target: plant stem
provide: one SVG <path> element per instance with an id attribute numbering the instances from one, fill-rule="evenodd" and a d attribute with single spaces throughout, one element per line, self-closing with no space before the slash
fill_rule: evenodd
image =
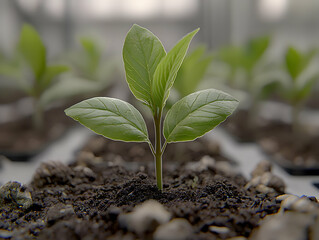
<path id="1" fill-rule="evenodd" d="M 38 99 L 36 99 L 34 100 L 34 104 L 33 121 L 33 128 L 37 131 L 39 132 L 42 131 L 43 127 L 43 110 L 41 104 L 40 104 Z"/>
<path id="2" fill-rule="evenodd" d="M 162 155 L 163 153 L 161 147 L 161 117 L 162 113 L 161 111 L 154 116 L 155 134 L 155 166 L 156 176 L 157 186 L 160 191 L 164 190 L 163 189 L 162 178 Z"/>

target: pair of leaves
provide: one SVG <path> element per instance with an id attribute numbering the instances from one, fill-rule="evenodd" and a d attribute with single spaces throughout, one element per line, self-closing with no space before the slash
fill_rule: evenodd
<path id="1" fill-rule="evenodd" d="M 186 56 L 177 74 L 174 87 L 178 92 L 181 97 L 183 97 L 195 91 L 198 86 L 200 82 L 203 78 L 213 58 L 212 54 L 205 54 L 206 50 L 206 46 L 198 46 L 195 50 Z"/>
<path id="2" fill-rule="evenodd" d="M 167 142 L 191 141 L 203 135 L 207 132 L 211 130 L 226 119 L 234 110 L 238 106 L 238 101 L 224 92 L 213 89 L 208 89 L 191 94 L 183 98 L 173 105 L 168 112 L 164 121 L 164 135 Z M 97 133 L 111 139 L 132 142 L 149 142 L 146 125 L 143 118 L 136 108 L 124 101 L 112 98 L 102 97 L 97 97 L 83 101 L 65 110 L 66 114 Z"/>
<path id="3" fill-rule="evenodd" d="M 188 49 L 190 42 L 199 29 L 196 30 L 190 33 L 183 38 L 166 54 L 163 46 L 159 39 L 152 33 L 148 30 L 137 25 L 133 25 L 126 37 L 123 49 L 123 57 L 126 74 L 126 78 L 130 89 L 136 98 L 147 104 L 152 109 L 153 113 L 158 109 L 162 110 L 165 105 L 167 99 L 171 88 L 174 83 L 177 73 L 182 63 Z"/>

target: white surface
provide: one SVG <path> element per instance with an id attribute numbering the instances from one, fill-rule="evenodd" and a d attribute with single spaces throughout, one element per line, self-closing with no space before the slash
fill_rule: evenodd
<path id="1" fill-rule="evenodd" d="M 51 146 L 27 162 L 13 162 L 7 159 L 1 159 L 0 178 L 0 185 L 8 181 L 18 181 L 25 184 L 30 182 L 35 171 L 39 166 L 42 162 L 53 161 L 59 161 L 67 164 L 69 162 L 74 158 L 75 151 L 79 149 L 87 140 L 92 134 L 91 131 L 83 127 L 79 126 L 74 128 L 70 130 L 64 138 L 56 142 Z"/>
<path id="2" fill-rule="evenodd" d="M 239 143 L 232 139 L 230 135 L 226 134 L 224 130 L 220 128 L 216 128 L 210 135 L 211 138 L 219 141 L 222 148 L 223 153 L 238 163 L 238 167 L 240 172 L 248 179 L 250 178 L 250 174 L 254 169 L 259 162 L 263 160 L 269 159 L 269 156 L 263 153 L 258 146 L 254 143 Z M 319 176 L 293 176 L 288 174 L 281 168 L 274 163 L 272 172 L 283 179 L 287 186 L 286 191 L 289 193 L 301 196 L 303 195 L 312 196 L 319 198 L 319 190 L 313 186 L 313 182 L 319 182 Z"/>

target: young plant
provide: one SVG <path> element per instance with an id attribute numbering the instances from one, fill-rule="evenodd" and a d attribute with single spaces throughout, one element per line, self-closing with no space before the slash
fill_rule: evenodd
<path id="1" fill-rule="evenodd" d="M 203 78 L 207 70 L 213 59 L 213 54 L 206 54 L 206 47 L 203 45 L 197 47 L 191 53 L 187 54 L 177 74 L 176 79 L 174 84 L 174 88 L 178 93 L 180 98 L 184 97 L 188 95 L 196 90 L 200 82 Z"/>
<path id="2" fill-rule="evenodd" d="M 0 66 L 0 74 L 9 77 L 10 79 L 15 80 L 22 90 L 34 99 L 33 125 L 36 130 L 41 130 L 43 127 L 43 105 L 40 100 L 44 94 L 50 87 L 54 79 L 60 74 L 68 70 L 68 67 L 63 65 L 47 65 L 46 56 L 46 49 L 40 37 L 34 28 L 30 25 L 24 24 L 22 28 L 19 41 L 16 50 L 19 64 L 13 64 L 9 62 Z"/>
<path id="3" fill-rule="evenodd" d="M 245 45 L 241 47 L 230 46 L 219 52 L 219 58 L 225 61 L 230 65 L 231 79 L 231 86 L 243 89 L 249 94 L 249 105 L 250 103 L 248 114 L 248 126 L 253 127 L 255 126 L 259 108 L 259 103 L 273 92 L 278 86 L 277 75 L 278 73 L 273 65 L 268 63 L 266 64 L 262 61 L 269 46 L 270 42 L 270 38 L 267 36 L 264 37 L 254 38 Z M 244 73 L 243 82 L 235 82 L 235 77 L 240 69 Z"/>
<path id="4" fill-rule="evenodd" d="M 316 82 L 318 82 L 319 76 L 319 72 L 312 72 L 307 74 L 307 70 L 308 70 L 313 59 L 316 53 L 316 50 L 311 50 L 303 54 L 303 53 L 292 47 L 290 47 L 286 50 L 285 57 L 285 69 L 288 76 L 287 81 L 282 84 L 283 90 L 280 94 L 291 103 L 292 109 L 292 121 L 293 131 L 296 136 L 299 136 L 302 131 L 299 118 L 300 112 L 305 102 L 310 96 Z"/>
<path id="5" fill-rule="evenodd" d="M 72 64 L 74 68 L 76 75 L 91 82 L 90 84 L 98 85 L 100 91 L 106 89 L 111 83 L 111 77 L 114 73 L 117 68 L 118 63 L 116 58 L 107 58 L 103 57 L 102 50 L 96 42 L 92 39 L 88 37 L 83 37 L 79 39 L 81 49 L 72 53 L 68 55 L 69 60 Z"/>
<path id="6" fill-rule="evenodd" d="M 161 123 L 163 110 L 179 69 L 182 63 L 193 36 L 197 33 L 198 29 L 186 35 L 167 53 L 159 39 L 150 31 L 137 25 L 133 25 L 126 37 L 123 49 L 123 57 L 126 74 L 126 79 L 129 87 L 134 96 L 148 107 L 152 113 L 155 131 L 155 143 L 151 142 L 145 122 L 139 111 L 130 104 L 118 99 L 106 97 L 95 97 L 76 104 L 65 110 L 66 114 L 97 133 L 111 139 L 129 142 L 147 142 L 155 159 L 157 186 L 159 190 L 163 190 L 162 177 L 162 155 L 168 143 L 187 141 L 191 141 L 205 134 L 227 118 L 238 105 L 238 101 L 231 96 L 215 89 L 209 89 L 193 93 L 176 102 L 167 113 L 162 127 Z M 162 143 L 162 133 L 166 139 Z"/>

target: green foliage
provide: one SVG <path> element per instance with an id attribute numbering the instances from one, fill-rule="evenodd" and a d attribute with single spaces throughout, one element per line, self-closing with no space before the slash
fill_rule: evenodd
<path id="1" fill-rule="evenodd" d="M 44 106 L 41 101 L 48 89 L 52 86 L 55 79 L 61 74 L 69 70 L 68 66 L 61 65 L 48 65 L 46 59 L 46 49 L 37 31 L 31 26 L 27 24 L 24 24 L 21 31 L 19 40 L 16 49 L 16 59 L 1 62 L 0 67 L 0 75 L 7 77 L 11 80 L 24 92 L 34 98 L 34 102 L 35 106 L 34 111 L 34 124 L 36 129 L 40 129 L 42 126 L 42 109 Z"/>
<path id="2" fill-rule="evenodd" d="M 176 78 L 177 73 L 182 63 L 188 49 L 190 43 L 195 34 L 200 30 L 197 29 L 187 35 L 178 42 L 168 53 L 158 65 L 156 69 L 154 74 L 154 78 L 152 84 L 152 92 L 153 102 L 155 107 L 161 110 L 164 108 L 166 101 L 169 95 L 170 90 L 173 85 Z"/>
<path id="3" fill-rule="evenodd" d="M 20 39 L 18 45 L 18 51 L 22 56 L 29 66 L 32 68 L 36 81 L 41 81 L 42 76 L 44 73 L 46 69 L 46 50 L 44 45 L 40 37 L 35 29 L 30 25 L 24 24 L 21 31 L 20 35 Z"/>
<path id="4" fill-rule="evenodd" d="M 81 102 L 72 106 L 65 111 L 68 116 L 70 116 L 95 132 L 113 140 L 119 140 L 129 142 L 148 142 L 148 135 L 146 125 L 142 116 L 137 109 L 127 102 L 118 99 L 103 97 L 96 97 Z"/>
<path id="5" fill-rule="evenodd" d="M 293 104 L 297 104 L 305 100 L 310 96 L 312 88 L 318 80 L 319 76 L 319 71 L 310 74 L 310 75 L 303 76 L 307 69 L 310 65 L 316 53 L 316 50 L 311 50 L 303 54 L 303 53 L 292 47 L 288 47 L 285 54 L 285 68 L 288 75 L 289 75 L 289 79 L 283 85 L 283 89 L 282 93 L 283 97 L 290 101 Z"/>
<path id="6" fill-rule="evenodd" d="M 190 42 L 198 29 L 188 34 L 177 43 L 167 55 L 161 43 L 157 37 L 148 30 L 137 25 L 133 25 L 127 35 L 123 49 L 123 56 L 127 83 L 135 97 L 149 107 L 153 114 L 153 119 L 155 127 L 155 142 L 154 146 L 149 139 L 146 126 L 142 116 L 132 105 L 120 100 L 106 97 L 89 99 L 75 105 L 65 110 L 66 114 L 97 133 L 111 139 L 124 141 L 143 142 L 147 142 L 154 156 L 156 164 L 156 175 L 158 188 L 162 191 L 162 156 L 166 146 L 169 142 L 184 141 L 189 141 L 201 136 L 212 129 L 227 118 L 236 108 L 238 101 L 229 95 L 220 91 L 210 89 L 194 93 L 185 97 L 173 105 L 171 109 L 168 113 L 164 121 L 164 134 L 166 141 L 162 146 L 161 137 L 163 129 L 161 128 L 162 112 L 171 88 L 188 49 Z"/>
<path id="7" fill-rule="evenodd" d="M 183 98 L 173 105 L 173 106 L 167 113 L 164 123 L 164 135 L 168 143 L 172 142 L 189 141 L 193 140 L 203 135 L 207 132 L 211 130 L 226 119 L 234 110 L 239 102 L 229 95 L 214 89 L 206 89 L 208 90 L 199 91 L 191 94 Z"/>
<path id="8" fill-rule="evenodd" d="M 151 108 L 153 107 L 153 103 L 151 95 L 152 90 L 151 89 L 155 71 L 160 61 L 167 55 L 162 44 L 158 38 L 152 33 L 146 29 L 141 27 L 137 25 L 133 25 L 133 26 L 128 33 L 125 40 L 123 50 L 123 58 L 125 69 L 127 82 L 129 86 L 131 91 L 136 98 L 140 100 L 146 104 Z"/>
<path id="9" fill-rule="evenodd" d="M 179 70 L 176 78 L 174 87 L 178 92 L 181 97 L 183 97 L 195 91 L 197 88 L 200 82 L 203 78 L 209 66 L 213 59 L 213 54 L 205 54 L 206 50 L 206 46 L 198 46 L 195 50 L 186 56 Z"/>
<path id="10" fill-rule="evenodd" d="M 252 71 L 253 69 L 256 65 L 261 59 L 264 55 L 266 51 L 268 48 L 270 41 L 270 37 L 266 36 L 262 37 L 256 38 L 248 42 L 248 44 L 244 47 L 242 63 L 243 63 L 243 66 L 246 70 L 248 72 Z"/>

